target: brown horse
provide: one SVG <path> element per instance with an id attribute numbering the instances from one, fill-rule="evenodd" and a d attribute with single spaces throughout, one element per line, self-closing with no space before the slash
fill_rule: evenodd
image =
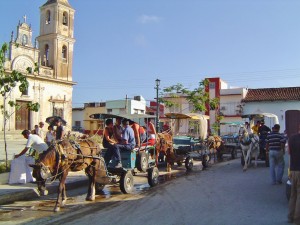
<path id="1" fill-rule="evenodd" d="M 213 156 L 214 158 L 214 162 L 216 161 L 216 157 L 217 153 L 223 150 L 224 146 L 224 144 L 220 136 L 215 135 L 213 136 L 209 136 L 207 139 L 207 145 L 209 152 L 210 156 Z"/>
<path id="2" fill-rule="evenodd" d="M 156 164 L 158 164 L 158 157 L 161 151 L 166 157 L 167 167 L 167 171 L 170 172 L 171 170 L 171 165 L 174 164 L 175 158 L 176 158 L 174 153 L 173 146 L 173 139 L 172 135 L 166 132 L 162 132 L 164 133 L 157 133 L 156 146 Z"/>
<path id="3" fill-rule="evenodd" d="M 65 139 L 51 145 L 48 150 L 42 153 L 37 161 L 35 165 L 30 165 L 34 168 L 33 175 L 37 181 L 38 189 L 41 194 L 47 194 L 46 190 L 45 185 L 47 178 L 51 178 L 52 181 L 58 178 L 60 182 L 59 181 L 58 194 L 56 204 L 54 210 L 55 212 L 60 210 L 60 207 L 64 206 L 66 202 L 66 195 L 65 182 L 69 171 L 80 171 L 84 169 L 89 179 L 88 193 L 87 194 L 86 200 L 91 201 L 95 200 L 95 178 L 99 162 L 99 157 L 100 149 L 98 144 L 88 139 L 82 139 L 77 142 Z"/>

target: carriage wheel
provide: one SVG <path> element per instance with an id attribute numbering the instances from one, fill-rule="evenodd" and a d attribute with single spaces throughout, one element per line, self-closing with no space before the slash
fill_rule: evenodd
<path id="1" fill-rule="evenodd" d="M 185 160 L 185 166 L 187 170 L 187 171 L 191 171 L 193 167 L 193 158 L 189 157 L 188 156 Z"/>
<path id="2" fill-rule="evenodd" d="M 148 161 L 147 154 L 144 152 L 139 152 L 139 154 L 137 160 L 137 169 L 142 172 L 146 172 L 148 168 Z"/>
<path id="3" fill-rule="evenodd" d="M 204 169 L 208 167 L 208 163 L 210 160 L 210 155 L 208 154 L 204 154 L 202 158 L 202 165 Z"/>
<path id="4" fill-rule="evenodd" d="M 153 187 L 157 185 L 158 183 L 159 171 L 157 167 L 153 167 L 149 169 L 148 170 L 148 184 L 151 186 L 149 187 Z"/>
<path id="5" fill-rule="evenodd" d="M 217 151 L 217 159 L 220 161 L 224 160 L 223 159 L 223 154 L 219 151 Z"/>
<path id="6" fill-rule="evenodd" d="M 101 184 L 96 182 L 95 185 L 95 189 L 97 194 L 98 193 L 100 192 L 104 189 L 105 185 L 106 184 Z"/>
<path id="7" fill-rule="evenodd" d="M 245 164 L 245 162 L 243 154 L 242 153 L 241 160 L 241 165 L 244 166 Z"/>
<path id="8" fill-rule="evenodd" d="M 265 159 L 265 163 L 266 167 L 270 167 L 269 158 L 269 153 L 266 153 Z"/>
<path id="9" fill-rule="evenodd" d="M 182 166 L 182 162 L 181 161 L 177 161 L 177 165 L 180 166 Z"/>
<path id="10" fill-rule="evenodd" d="M 237 149 L 235 148 L 233 148 L 231 152 L 231 159 L 236 159 L 237 157 Z"/>
<path id="11" fill-rule="evenodd" d="M 120 190 L 125 194 L 131 193 L 133 190 L 134 183 L 133 180 L 134 179 L 131 171 L 127 171 L 127 172 L 122 173 L 120 180 Z"/>

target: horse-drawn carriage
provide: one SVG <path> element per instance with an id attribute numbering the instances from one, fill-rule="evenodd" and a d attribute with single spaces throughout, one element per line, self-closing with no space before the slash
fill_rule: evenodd
<path id="1" fill-rule="evenodd" d="M 243 167 L 244 165 L 244 171 L 246 167 L 247 169 L 247 164 L 248 164 L 253 160 L 255 160 L 255 165 L 257 164 L 257 160 L 265 161 L 266 168 L 267 167 L 269 167 L 269 156 L 267 152 L 266 151 L 266 144 L 267 132 L 263 131 L 257 135 L 249 134 L 251 135 L 247 134 L 249 132 L 244 132 L 242 136 L 244 140 L 248 139 L 248 141 L 241 142 L 242 153 L 243 153 L 241 157 L 241 163 Z M 244 118 L 248 118 L 250 122 L 250 127 L 252 127 L 258 121 L 264 121 L 264 123 L 268 126 L 269 130 L 274 124 L 278 124 L 278 118 L 275 114 L 260 112 L 254 112 L 250 114 L 246 114 L 241 117 Z"/>
<path id="2" fill-rule="evenodd" d="M 193 166 L 193 159 L 201 160 L 204 168 L 207 167 L 207 164 L 210 158 L 209 156 L 209 152 L 204 140 L 206 138 L 207 130 L 207 121 L 208 117 L 204 115 L 193 113 L 188 114 L 176 113 L 166 113 L 165 116 L 171 120 L 171 131 L 174 135 L 173 136 L 173 148 L 175 157 L 174 161 L 180 166 L 184 163 L 187 170 L 192 170 Z"/>
<path id="3" fill-rule="evenodd" d="M 58 195 L 54 211 L 58 211 L 65 205 L 67 197 L 66 196 L 65 182 L 69 171 L 79 171 L 84 170 L 89 179 L 88 184 L 88 191 L 86 200 L 91 201 L 95 199 L 96 189 L 101 190 L 108 184 L 118 182 L 123 193 L 129 193 L 133 191 L 134 184 L 133 175 L 139 172 L 147 172 L 148 182 L 151 187 L 158 184 L 158 180 L 159 172 L 156 166 L 156 152 L 154 146 L 145 146 L 141 148 L 136 148 L 131 151 L 127 151 L 121 152 L 122 164 L 122 168 L 114 168 L 115 162 L 113 158 L 107 167 L 102 155 L 103 153 L 98 143 L 90 137 L 78 137 L 73 140 L 70 136 L 57 141 L 53 141 L 48 150 L 41 154 L 35 164 L 31 165 L 34 169 L 33 174 L 36 179 L 39 191 L 41 195 L 47 195 L 46 184 L 47 180 L 60 180 L 58 191 Z M 117 118 L 117 115 L 105 114 L 93 114 L 90 118 L 98 119 L 113 118 Z M 127 118 L 132 120 L 132 116 L 128 115 Z M 144 118 L 144 115 L 139 117 L 139 119 Z"/>
<path id="4" fill-rule="evenodd" d="M 134 181 L 133 175 L 135 175 L 138 173 L 147 173 L 148 184 L 152 187 L 158 184 L 159 169 L 156 166 L 156 155 L 155 146 L 148 145 L 135 148 L 131 151 L 120 151 L 122 168 L 115 168 L 116 162 L 114 156 L 107 166 L 105 165 L 103 156 L 108 149 L 102 148 L 100 159 L 101 163 L 101 168 L 102 172 L 100 176 L 96 176 L 96 185 L 98 190 L 103 189 L 105 185 L 109 184 L 113 181 L 118 180 L 120 184 L 120 188 L 123 193 L 130 193 L 133 191 Z M 90 114 L 90 118 L 101 120 L 117 118 L 124 119 L 135 120 L 139 123 L 146 118 L 155 118 L 155 116 L 138 114 L 129 114 L 123 115 L 103 114 Z"/>

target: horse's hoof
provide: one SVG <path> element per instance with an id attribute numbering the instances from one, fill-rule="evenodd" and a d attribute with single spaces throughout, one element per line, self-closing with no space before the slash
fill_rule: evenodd
<path id="1" fill-rule="evenodd" d="M 86 196 L 86 201 L 94 201 L 95 200 L 95 196 L 88 196 L 87 198 Z"/>
<path id="2" fill-rule="evenodd" d="M 61 207 L 65 207 L 66 203 L 66 200 L 63 200 L 61 203 Z"/>
<path id="3" fill-rule="evenodd" d="M 60 207 L 55 206 L 57 207 L 54 208 L 54 212 L 59 212 L 60 211 Z"/>

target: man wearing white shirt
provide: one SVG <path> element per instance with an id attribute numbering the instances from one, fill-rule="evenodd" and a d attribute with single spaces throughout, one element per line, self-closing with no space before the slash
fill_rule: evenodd
<path id="1" fill-rule="evenodd" d="M 40 154 L 48 149 L 48 145 L 46 144 L 42 138 L 35 134 L 31 134 L 29 130 L 24 130 L 22 133 L 23 137 L 27 139 L 26 147 L 22 150 L 20 154 L 15 155 L 15 158 L 17 158 L 26 153 L 29 149 L 30 148 L 32 148 L 38 152 L 38 154 Z"/>

